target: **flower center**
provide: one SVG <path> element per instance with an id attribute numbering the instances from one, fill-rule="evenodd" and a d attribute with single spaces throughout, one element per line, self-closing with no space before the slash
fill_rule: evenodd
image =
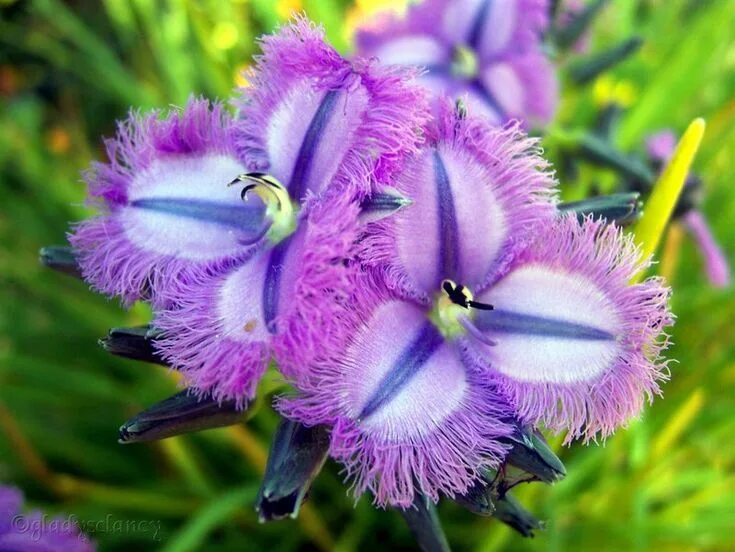
<path id="1" fill-rule="evenodd" d="M 455 338 L 471 332 L 473 310 L 493 310 L 494 306 L 474 301 L 473 294 L 467 287 L 458 284 L 451 280 L 443 280 L 442 285 L 442 290 L 439 295 L 430 314 L 430 318 L 443 336 L 447 339 Z"/>
<path id="2" fill-rule="evenodd" d="M 453 49 L 451 65 L 451 71 L 453 75 L 459 78 L 465 78 L 471 80 L 477 78 L 479 71 L 479 65 L 477 55 L 473 49 L 464 45 L 456 45 Z"/>
<path id="3" fill-rule="evenodd" d="M 240 195 L 244 201 L 248 202 L 248 194 L 252 193 L 258 196 L 266 206 L 266 217 L 270 222 L 270 226 L 267 232 L 266 236 L 273 246 L 278 244 L 294 233 L 297 227 L 298 213 L 298 208 L 291 199 L 286 188 L 273 176 L 261 173 L 253 172 L 238 175 L 228 186 L 234 185 L 238 183 L 245 183 Z"/>

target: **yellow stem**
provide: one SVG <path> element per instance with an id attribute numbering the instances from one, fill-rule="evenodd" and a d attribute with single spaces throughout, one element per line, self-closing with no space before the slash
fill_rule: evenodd
<path id="1" fill-rule="evenodd" d="M 678 143 L 674 153 L 659 177 L 645 206 L 643 215 L 633 231 L 641 248 L 643 259 L 650 257 L 656 250 L 666 227 L 670 219 L 684 185 L 692 163 L 704 135 L 705 123 L 703 119 L 698 118 L 691 123 Z M 643 275 L 642 271 L 634 277 L 634 281 L 639 281 Z"/>
<path id="2" fill-rule="evenodd" d="M 58 488 L 56 484 L 54 475 L 41 456 L 35 449 L 32 444 L 25 436 L 12 414 L 2 402 L 0 402 L 0 427 L 6 434 L 13 448 L 17 453 L 24 467 L 29 474 L 53 492 L 58 493 Z"/>

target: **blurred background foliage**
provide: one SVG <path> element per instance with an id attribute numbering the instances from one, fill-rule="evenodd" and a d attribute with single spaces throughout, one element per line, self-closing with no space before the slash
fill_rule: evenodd
<path id="1" fill-rule="evenodd" d="M 339 550 L 412 549 L 412 539 L 397 513 L 374 510 L 365 498 L 355 506 L 345 492 L 337 466 L 330 463 L 316 483 L 301 519 L 259 526 L 252 506 L 276 419 L 267 399 L 247 424 L 147 445 L 118 446 L 117 427 L 139 410 L 176 392 L 176 380 L 162 368 L 107 357 L 94 341 L 110 327 L 146 323 L 148 314 L 140 305 L 125 313 L 117 303 L 92 294 L 83 283 L 40 268 L 36 254 L 41 245 L 63 243 L 68 223 L 87 216 L 79 172 L 102 155 L 100 136 L 114 133 L 114 122 L 132 106 L 143 109 L 183 104 L 191 92 L 225 99 L 258 48 L 254 39 L 300 9 L 324 25 L 339 50 L 349 51 L 351 30 L 364 16 L 396 2 L 329 0 L 194 0 L 0 1 L 0 480 L 23 487 L 34 507 L 75 514 L 81 521 L 112 520 L 94 535 L 102 551 L 143 550 Z M 439 510 L 455 550 L 672 550 L 735 550 L 735 307 L 732 290 L 715 290 L 707 284 L 696 249 L 674 226 L 664 240 L 659 267 L 675 288 L 673 307 L 678 317 L 670 357 L 677 359 L 664 395 L 638 420 L 600 446 L 556 447 L 568 470 L 568 478 L 552 487 L 528 486 L 515 494 L 548 523 L 545 531 L 526 541 L 494 520 L 478 518 L 447 502 Z M 735 0 L 633 0 L 610 3 L 593 27 L 592 53 L 636 33 L 646 40 L 638 54 L 586 87 L 575 88 L 565 76 L 574 56 L 559 60 L 563 93 L 561 109 L 544 144 L 551 159 L 558 161 L 558 134 L 592 125 L 601 104 L 613 99 L 627 107 L 615 139 L 627 152 L 640 149 L 645 135 L 667 126 L 681 132 L 692 118 L 702 115 L 709 124 L 695 167 L 705 181 L 706 197 L 703 208 L 728 256 L 735 261 L 735 45 Z M 568 198 L 583 196 L 593 184 L 605 190 L 615 182 L 611 172 L 583 165 L 573 181 L 561 181 Z M 154 526 L 115 527 L 114 520 L 154 521 Z"/>

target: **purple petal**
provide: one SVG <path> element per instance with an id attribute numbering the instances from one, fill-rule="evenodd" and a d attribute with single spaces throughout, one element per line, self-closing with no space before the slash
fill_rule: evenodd
<path id="1" fill-rule="evenodd" d="M 415 304 L 396 299 L 381 301 L 362 283 L 353 306 L 366 317 L 342 355 L 332 363 L 319 366 L 296 382 L 302 395 L 280 401 L 280 409 L 288 416 L 306 423 L 327 423 L 333 426 L 331 452 L 333 457 L 344 463 L 357 495 L 370 490 L 379 506 L 409 507 L 417 493 L 424 494 L 436 502 L 441 494 L 452 496 L 466 491 L 485 468 L 497 466 L 505 451 L 498 439 L 510 430 L 500 419 L 506 412 L 504 404 L 490 386 L 479 381 L 479 375 L 464 368 L 461 349 L 454 343 L 446 342 L 429 320 L 427 311 Z"/>
<path id="2" fill-rule="evenodd" d="M 450 43 L 465 44 L 477 51 L 482 56 L 496 56 L 511 47 L 510 41 L 518 24 L 517 21 L 522 14 L 518 11 L 520 7 L 516 0 L 462 0 L 448 2 L 443 18 L 443 25 L 442 29 L 445 40 Z"/>
<path id="3" fill-rule="evenodd" d="M 372 53 L 385 65 L 402 65 L 422 67 L 435 67 L 446 66 L 451 62 L 449 47 L 432 36 L 421 34 L 403 36 L 383 44 Z"/>
<path id="4" fill-rule="evenodd" d="M 669 130 L 662 130 L 648 137 L 646 141 L 646 149 L 650 158 L 657 162 L 664 163 L 669 159 L 675 150 L 677 139 L 673 131 Z"/>
<path id="5" fill-rule="evenodd" d="M 731 280 L 731 276 L 729 264 L 720 246 L 716 241 L 706 220 L 700 211 L 692 210 L 682 217 L 688 231 L 692 234 L 701 253 L 704 261 L 708 277 L 712 285 L 720 288 L 729 287 Z"/>
<path id="6" fill-rule="evenodd" d="M 0 550 L 10 552 L 94 552 L 97 548 L 80 531 L 78 525 L 68 518 L 52 518 L 38 511 L 23 515 L 19 515 L 24 501 L 21 492 L 14 488 L 0 485 Z"/>
<path id="7" fill-rule="evenodd" d="M 634 286 L 628 283 L 642 266 L 635 243 L 617 227 L 587 218 L 581 226 L 571 214 L 537 230 L 535 240 L 525 252 L 514 260 L 507 274 L 478 297 L 479 301 L 493 305 L 496 310 L 478 312 L 474 321 L 476 326 L 495 340 L 497 345 L 490 347 L 469 338 L 468 347 L 476 356 L 477 361 L 502 378 L 501 386 L 525 423 L 544 424 L 554 431 L 569 430 L 567 440 L 581 437 L 588 441 L 599 433 L 604 437 L 639 413 L 646 399 L 660 393 L 658 382 L 667 379 L 667 363 L 660 358 L 660 353 L 669 343 L 662 329 L 674 322 L 667 305 L 670 291 L 656 278 Z"/>
<path id="8" fill-rule="evenodd" d="M 20 510 L 23 504 L 23 495 L 19 490 L 12 487 L 4 486 L 0 485 L 0 536 L 12 530 L 12 519 Z"/>
<path id="9" fill-rule="evenodd" d="M 391 217 L 373 225 L 364 243 L 364 257 L 369 262 L 387 265 L 392 287 L 399 287 L 416 297 L 427 298 L 439 291 L 441 281 L 449 277 L 478 293 L 510 259 L 518 248 L 519 239 L 541 221 L 554 217 L 554 181 L 545 170 L 547 165 L 538 154 L 536 141 L 524 137 L 515 125 L 504 129 L 492 127 L 479 118 L 459 119 L 450 105 L 445 103 L 438 128 L 431 130 L 432 139 L 420 155 L 414 157 L 393 185 L 413 203 Z"/>
<path id="10" fill-rule="evenodd" d="M 516 55 L 484 66 L 480 79 L 484 87 L 495 100 L 506 118 L 516 118 L 528 123 L 528 126 L 540 126 L 550 122 L 555 112 L 559 98 L 558 83 L 553 66 L 543 54 L 536 52 L 531 52 L 520 55 Z"/>
<path id="11" fill-rule="evenodd" d="M 185 108 L 162 119 L 157 111 L 144 117 L 133 115 L 119 126 L 117 137 L 106 142 L 108 163 L 96 163 L 86 176 L 90 196 L 104 212 L 97 217 L 79 224 L 70 237 L 85 278 L 98 290 L 109 295 L 119 295 L 128 303 L 141 298 L 150 298 L 156 305 L 176 296 L 181 284 L 201 280 L 211 273 L 216 273 L 247 257 L 252 251 L 248 244 L 265 229 L 263 205 L 256 201 L 246 205 L 240 198 L 240 190 L 226 186 L 236 176 L 245 171 L 245 167 L 237 158 L 231 136 L 231 121 L 222 107 L 203 100 L 191 100 Z"/>
<path id="12" fill-rule="evenodd" d="M 164 336 L 156 344 L 165 360 L 182 372 L 186 380 L 185 384 L 201 395 L 210 394 L 218 401 L 237 399 L 241 405 L 254 396 L 257 384 L 269 361 L 268 342 L 270 338 L 263 310 L 263 287 L 271 251 L 264 250 L 242 265 L 228 273 L 191 286 L 181 297 L 175 306 L 158 314 L 154 323 Z"/>
<path id="13" fill-rule="evenodd" d="M 485 88 L 491 93 L 498 103 L 501 108 L 503 113 L 522 113 L 525 105 L 525 89 L 516 72 L 510 64 L 503 62 L 499 62 L 486 67 L 483 71 L 482 78 Z"/>
<path id="14" fill-rule="evenodd" d="M 385 180 L 416 147 L 417 131 L 428 115 L 423 91 L 409 82 L 415 74 L 409 70 L 383 68 L 364 60 L 347 61 L 325 42 L 323 31 L 304 19 L 297 19 L 293 24 L 282 28 L 278 34 L 261 39 L 263 53 L 249 77 L 251 86 L 242 90 L 235 104 L 240 110 L 242 119 L 237 129 L 238 147 L 251 170 L 267 171 L 286 185 L 292 197 L 300 201 L 310 194 L 319 195 L 334 181 L 362 194 L 369 192 L 373 182 Z"/>

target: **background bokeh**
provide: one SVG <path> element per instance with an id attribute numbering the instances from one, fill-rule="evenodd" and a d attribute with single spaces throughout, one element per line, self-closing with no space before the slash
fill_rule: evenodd
<path id="1" fill-rule="evenodd" d="M 148 314 L 141 305 L 124 312 L 117 303 L 90 293 L 84 283 L 40 268 L 36 253 L 42 245 L 63 243 L 69 222 L 86 217 L 80 171 L 101 154 L 101 136 L 114 133 L 114 122 L 129 110 L 183 104 L 191 92 L 225 99 L 257 48 L 255 37 L 270 30 L 296 9 L 325 25 L 332 42 L 348 52 L 353 25 L 380 7 L 381 2 L 332 0 L 250 1 L 200 0 L 0 1 L 0 481 L 21 486 L 33 506 L 73 514 L 85 522 L 107 520 L 93 536 L 102 551 L 357 550 L 412 549 L 412 539 L 397 513 L 374 510 L 365 498 L 355 505 L 345 492 L 337 465 L 328 464 L 299 520 L 259 526 L 252 506 L 276 418 L 267 400 L 247 424 L 147 445 L 118 446 L 117 427 L 137 411 L 177 391 L 175 379 L 162 368 L 109 358 L 95 343 L 110 327 L 146 323 Z M 495 520 L 475 517 L 448 502 L 439 508 L 454 550 L 634 550 L 735 550 L 735 306 L 733 292 L 709 287 L 693 244 L 675 230 L 664 243 L 658 268 L 674 285 L 673 308 L 678 317 L 669 357 L 676 359 L 664 395 L 638 420 L 600 446 L 556 447 L 570 474 L 553 488 L 534 484 L 515 493 L 532 511 L 549 522 L 545 531 L 526 541 Z M 709 125 L 695 167 L 706 183 L 703 209 L 729 258 L 735 258 L 735 0 L 620 1 L 610 4 L 593 27 L 591 53 L 636 33 L 646 40 L 639 53 L 587 87 L 575 88 L 563 76 L 573 57 L 559 60 L 564 90 L 561 108 L 544 145 L 552 159 L 559 161 L 555 131 L 583 128 L 591 124 L 601 103 L 613 99 L 628 106 L 615 139 L 626 152 L 639 149 L 646 134 L 668 126 L 681 132 L 693 117 L 703 116 Z M 612 173 L 583 165 L 575 181 L 561 182 L 568 197 L 582 196 L 593 183 L 606 190 L 615 182 Z"/>

